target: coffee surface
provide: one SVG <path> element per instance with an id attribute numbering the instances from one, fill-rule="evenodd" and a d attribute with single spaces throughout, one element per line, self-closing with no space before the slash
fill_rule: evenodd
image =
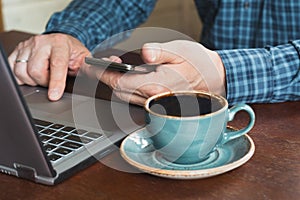
<path id="1" fill-rule="evenodd" d="M 160 97 L 151 101 L 149 107 L 153 112 L 163 115 L 175 116 L 180 117 L 187 117 L 203 115 L 211 113 L 221 109 L 223 106 L 219 99 L 212 97 L 208 95 L 196 94 L 180 94 L 176 95 L 172 95 Z"/>

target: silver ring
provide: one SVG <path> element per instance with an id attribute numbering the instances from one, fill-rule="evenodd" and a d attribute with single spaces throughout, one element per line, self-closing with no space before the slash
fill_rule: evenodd
<path id="1" fill-rule="evenodd" d="M 18 59 L 14 62 L 18 63 L 20 62 L 24 63 L 27 63 L 29 61 L 26 59 Z"/>

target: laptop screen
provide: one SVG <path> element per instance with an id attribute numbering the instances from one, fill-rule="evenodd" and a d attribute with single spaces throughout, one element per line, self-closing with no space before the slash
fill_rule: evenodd
<path id="1" fill-rule="evenodd" d="M 2 172 L 11 174 L 28 176 L 30 180 L 34 175 L 50 177 L 56 175 L 45 155 L 45 153 L 41 146 L 41 144 L 36 134 L 29 111 L 19 90 L 16 82 L 10 68 L 2 47 L 1 46 L 0 63 L 0 91 L 1 93 L 0 104 L 0 167 Z"/>

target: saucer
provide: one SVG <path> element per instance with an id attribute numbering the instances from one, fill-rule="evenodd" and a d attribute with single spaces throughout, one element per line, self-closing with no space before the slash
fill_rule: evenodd
<path id="1" fill-rule="evenodd" d="M 220 146 L 213 152 L 209 156 L 206 160 L 193 164 L 178 164 L 167 161 L 154 148 L 148 132 L 144 127 L 126 137 L 122 142 L 120 150 L 121 155 L 128 163 L 144 172 L 157 176 L 174 179 L 196 179 L 205 178 L 221 174 L 237 168 L 245 163 L 253 156 L 255 149 L 254 142 L 247 134 L 228 142 L 224 145 Z M 233 130 L 233 128 L 227 127 L 228 131 Z"/>

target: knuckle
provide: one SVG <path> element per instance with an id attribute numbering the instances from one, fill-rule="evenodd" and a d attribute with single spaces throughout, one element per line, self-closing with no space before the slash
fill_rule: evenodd
<path id="1" fill-rule="evenodd" d="M 109 84 L 113 90 L 119 90 L 117 91 L 121 90 L 121 87 L 117 78 L 115 77 L 111 77 L 109 81 Z"/>
<path id="2" fill-rule="evenodd" d="M 96 71 L 96 75 L 97 79 L 102 81 L 107 85 L 113 90 L 116 91 L 120 91 L 122 86 L 121 85 L 119 80 L 119 76 L 116 75 L 111 73 L 112 72 L 104 71 L 104 73 L 101 69 L 101 71 Z"/>
<path id="3" fill-rule="evenodd" d="M 39 45 L 41 38 L 42 40 L 42 36 L 41 35 L 37 35 L 37 36 L 31 38 L 32 43 L 37 45 L 38 43 Z"/>
<path id="4" fill-rule="evenodd" d="M 29 68 L 28 71 L 29 75 L 35 78 L 40 79 L 43 75 L 42 71 L 36 68 Z"/>
<path id="5" fill-rule="evenodd" d="M 50 64 L 52 68 L 60 68 L 66 64 L 64 63 L 67 63 L 65 59 L 66 58 L 60 57 L 54 57 L 56 58 L 52 58 L 50 62 L 51 62 Z"/>
<path id="6" fill-rule="evenodd" d="M 15 76 L 19 78 L 22 77 L 23 73 L 17 66 L 14 70 L 14 72 Z"/>
<path id="7" fill-rule="evenodd" d="M 16 48 L 17 50 L 21 50 L 25 45 L 25 42 L 23 41 L 19 43 Z"/>
<path id="8" fill-rule="evenodd" d="M 29 39 L 30 40 L 28 40 L 24 42 L 28 42 L 32 43 L 31 42 L 35 44 L 35 46 L 39 46 L 41 44 L 46 42 L 44 41 L 49 41 L 50 39 L 52 43 L 61 42 L 65 42 L 66 36 L 65 34 L 53 33 L 54 34 L 50 34 L 42 35 L 44 34 L 34 36 Z"/>
<path id="9" fill-rule="evenodd" d="M 62 43 L 66 43 L 65 42 L 67 38 L 66 34 L 62 34 L 56 33 L 58 34 L 53 34 L 51 35 L 53 40 L 56 42 Z"/>
<path id="10" fill-rule="evenodd" d="M 40 44 L 40 41 L 43 40 L 43 35 L 38 35 L 36 36 L 35 36 L 29 39 L 29 41 L 36 45 Z"/>

